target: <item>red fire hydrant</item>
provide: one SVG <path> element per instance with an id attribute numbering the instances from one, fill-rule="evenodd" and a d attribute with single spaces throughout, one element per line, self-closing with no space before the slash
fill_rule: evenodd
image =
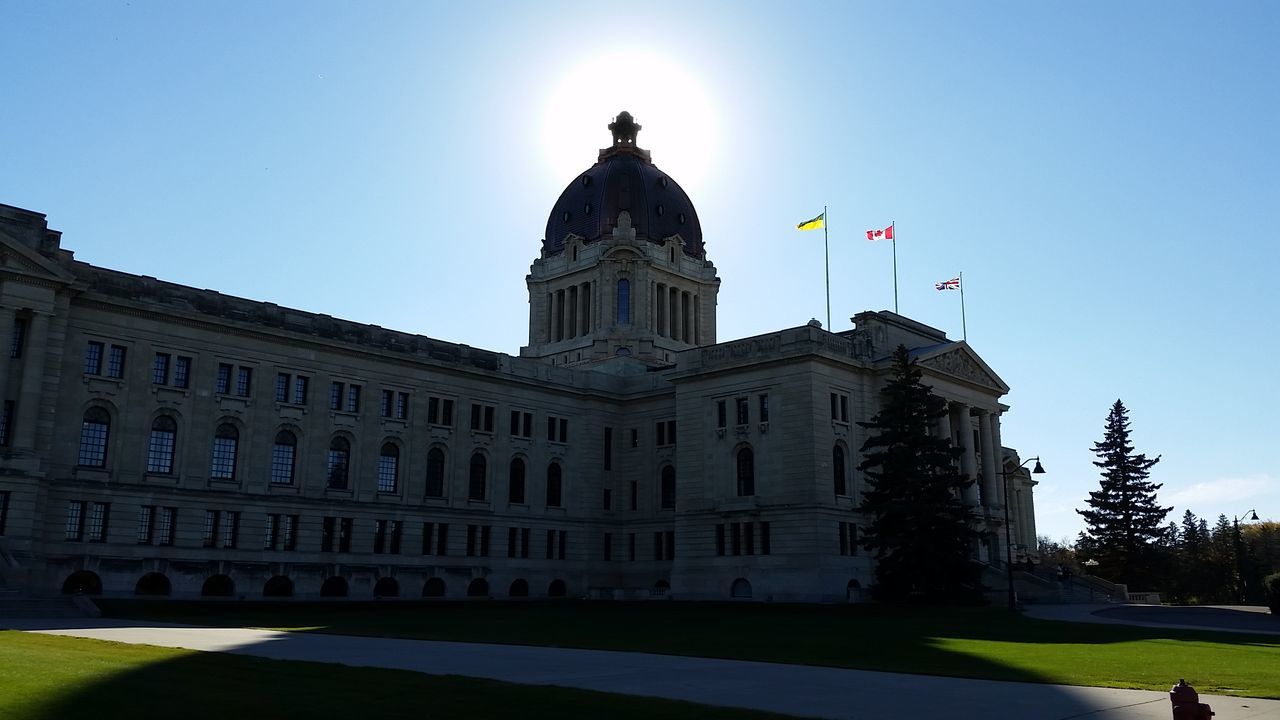
<path id="1" fill-rule="evenodd" d="M 1188 685 L 1184 679 L 1180 679 L 1179 683 L 1172 688 L 1169 694 L 1172 707 L 1172 714 L 1173 720 L 1210 720 L 1215 714 L 1208 704 L 1200 703 L 1198 694 L 1192 686 Z"/>

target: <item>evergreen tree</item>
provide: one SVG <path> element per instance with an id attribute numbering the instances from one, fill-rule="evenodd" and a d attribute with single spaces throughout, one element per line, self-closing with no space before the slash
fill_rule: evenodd
<path id="1" fill-rule="evenodd" d="M 864 492 L 862 508 L 870 519 L 860 543 L 876 556 L 877 596 L 892 602 L 915 597 L 936 601 L 958 601 L 977 594 L 979 569 L 971 560 L 971 544 L 982 535 L 975 530 L 976 518 L 962 500 L 962 490 L 973 482 L 955 468 L 960 450 L 932 432 L 933 424 L 947 413 L 946 402 L 921 382 L 921 372 L 909 356 L 906 347 L 900 345 L 893 355 L 893 375 L 882 392 L 881 410 L 868 422 L 859 424 L 871 432 L 861 449 L 864 458 L 858 469 L 866 473 L 868 489 Z"/>
<path id="2" fill-rule="evenodd" d="M 1098 554 L 1106 571 L 1115 573 L 1118 581 L 1133 584 L 1151 580 L 1151 544 L 1164 534 L 1163 521 L 1172 508 L 1158 506 L 1155 492 L 1163 486 L 1148 480 L 1151 468 L 1161 459 L 1135 453 L 1131 441 L 1127 408 L 1117 399 L 1107 418 L 1103 441 L 1094 444 L 1093 451 L 1100 459 L 1093 464 L 1103 470 L 1099 491 L 1091 492 L 1088 501 L 1089 509 L 1077 509 L 1086 521 L 1087 545 Z"/>

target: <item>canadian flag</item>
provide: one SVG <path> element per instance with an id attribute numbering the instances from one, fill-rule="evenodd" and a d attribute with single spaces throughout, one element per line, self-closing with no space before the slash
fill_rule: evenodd
<path id="1" fill-rule="evenodd" d="M 866 230 L 867 240 L 872 241 L 885 239 L 892 240 L 894 239 L 894 226 L 892 225 L 884 229 Z"/>

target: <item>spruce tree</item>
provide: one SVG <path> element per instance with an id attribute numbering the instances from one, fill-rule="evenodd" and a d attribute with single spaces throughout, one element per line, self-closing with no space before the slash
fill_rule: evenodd
<path id="1" fill-rule="evenodd" d="M 909 357 L 906 347 L 900 345 L 893 355 L 893 375 L 881 393 L 881 410 L 862 426 L 871 432 L 861 449 L 864 457 L 858 468 L 866 474 L 868 488 L 863 494 L 862 508 L 869 518 L 860 543 L 877 558 L 875 593 L 880 598 L 895 603 L 911 598 L 942 602 L 968 600 L 977 593 L 979 568 L 971 561 L 971 543 L 981 535 L 975 529 L 976 518 L 962 500 L 961 490 L 973 482 L 957 471 L 956 460 L 961 451 L 931 431 L 936 421 L 947 413 L 947 403 L 921 382 L 921 371 Z"/>
<path id="2" fill-rule="evenodd" d="M 1130 440 L 1129 413 L 1121 401 L 1117 400 L 1107 416 L 1103 440 L 1094 444 L 1093 451 L 1100 459 L 1093 463 L 1102 470 L 1100 490 L 1090 493 L 1088 501 L 1089 509 L 1076 509 L 1084 517 L 1087 526 L 1083 539 L 1088 547 L 1097 554 L 1105 572 L 1114 573 L 1114 580 L 1127 583 L 1140 583 L 1151 579 L 1149 570 L 1151 544 L 1163 536 L 1163 520 L 1173 508 L 1157 505 L 1156 494 L 1163 484 L 1149 482 L 1150 469 L 1159 462 L 1160 457 L 1151 458 L 1136 452 Z"/>

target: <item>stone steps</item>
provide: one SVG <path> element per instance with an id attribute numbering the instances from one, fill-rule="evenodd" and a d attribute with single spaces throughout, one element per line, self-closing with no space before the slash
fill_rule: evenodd
<path id="1" fill-rule="evenodd" d="M 12 594 L 0 591 L 0 619 L 61 618 L 84 618 L 86 614 L 71 597 L 39 598 L 27 597 L 20 594 Z"/>

